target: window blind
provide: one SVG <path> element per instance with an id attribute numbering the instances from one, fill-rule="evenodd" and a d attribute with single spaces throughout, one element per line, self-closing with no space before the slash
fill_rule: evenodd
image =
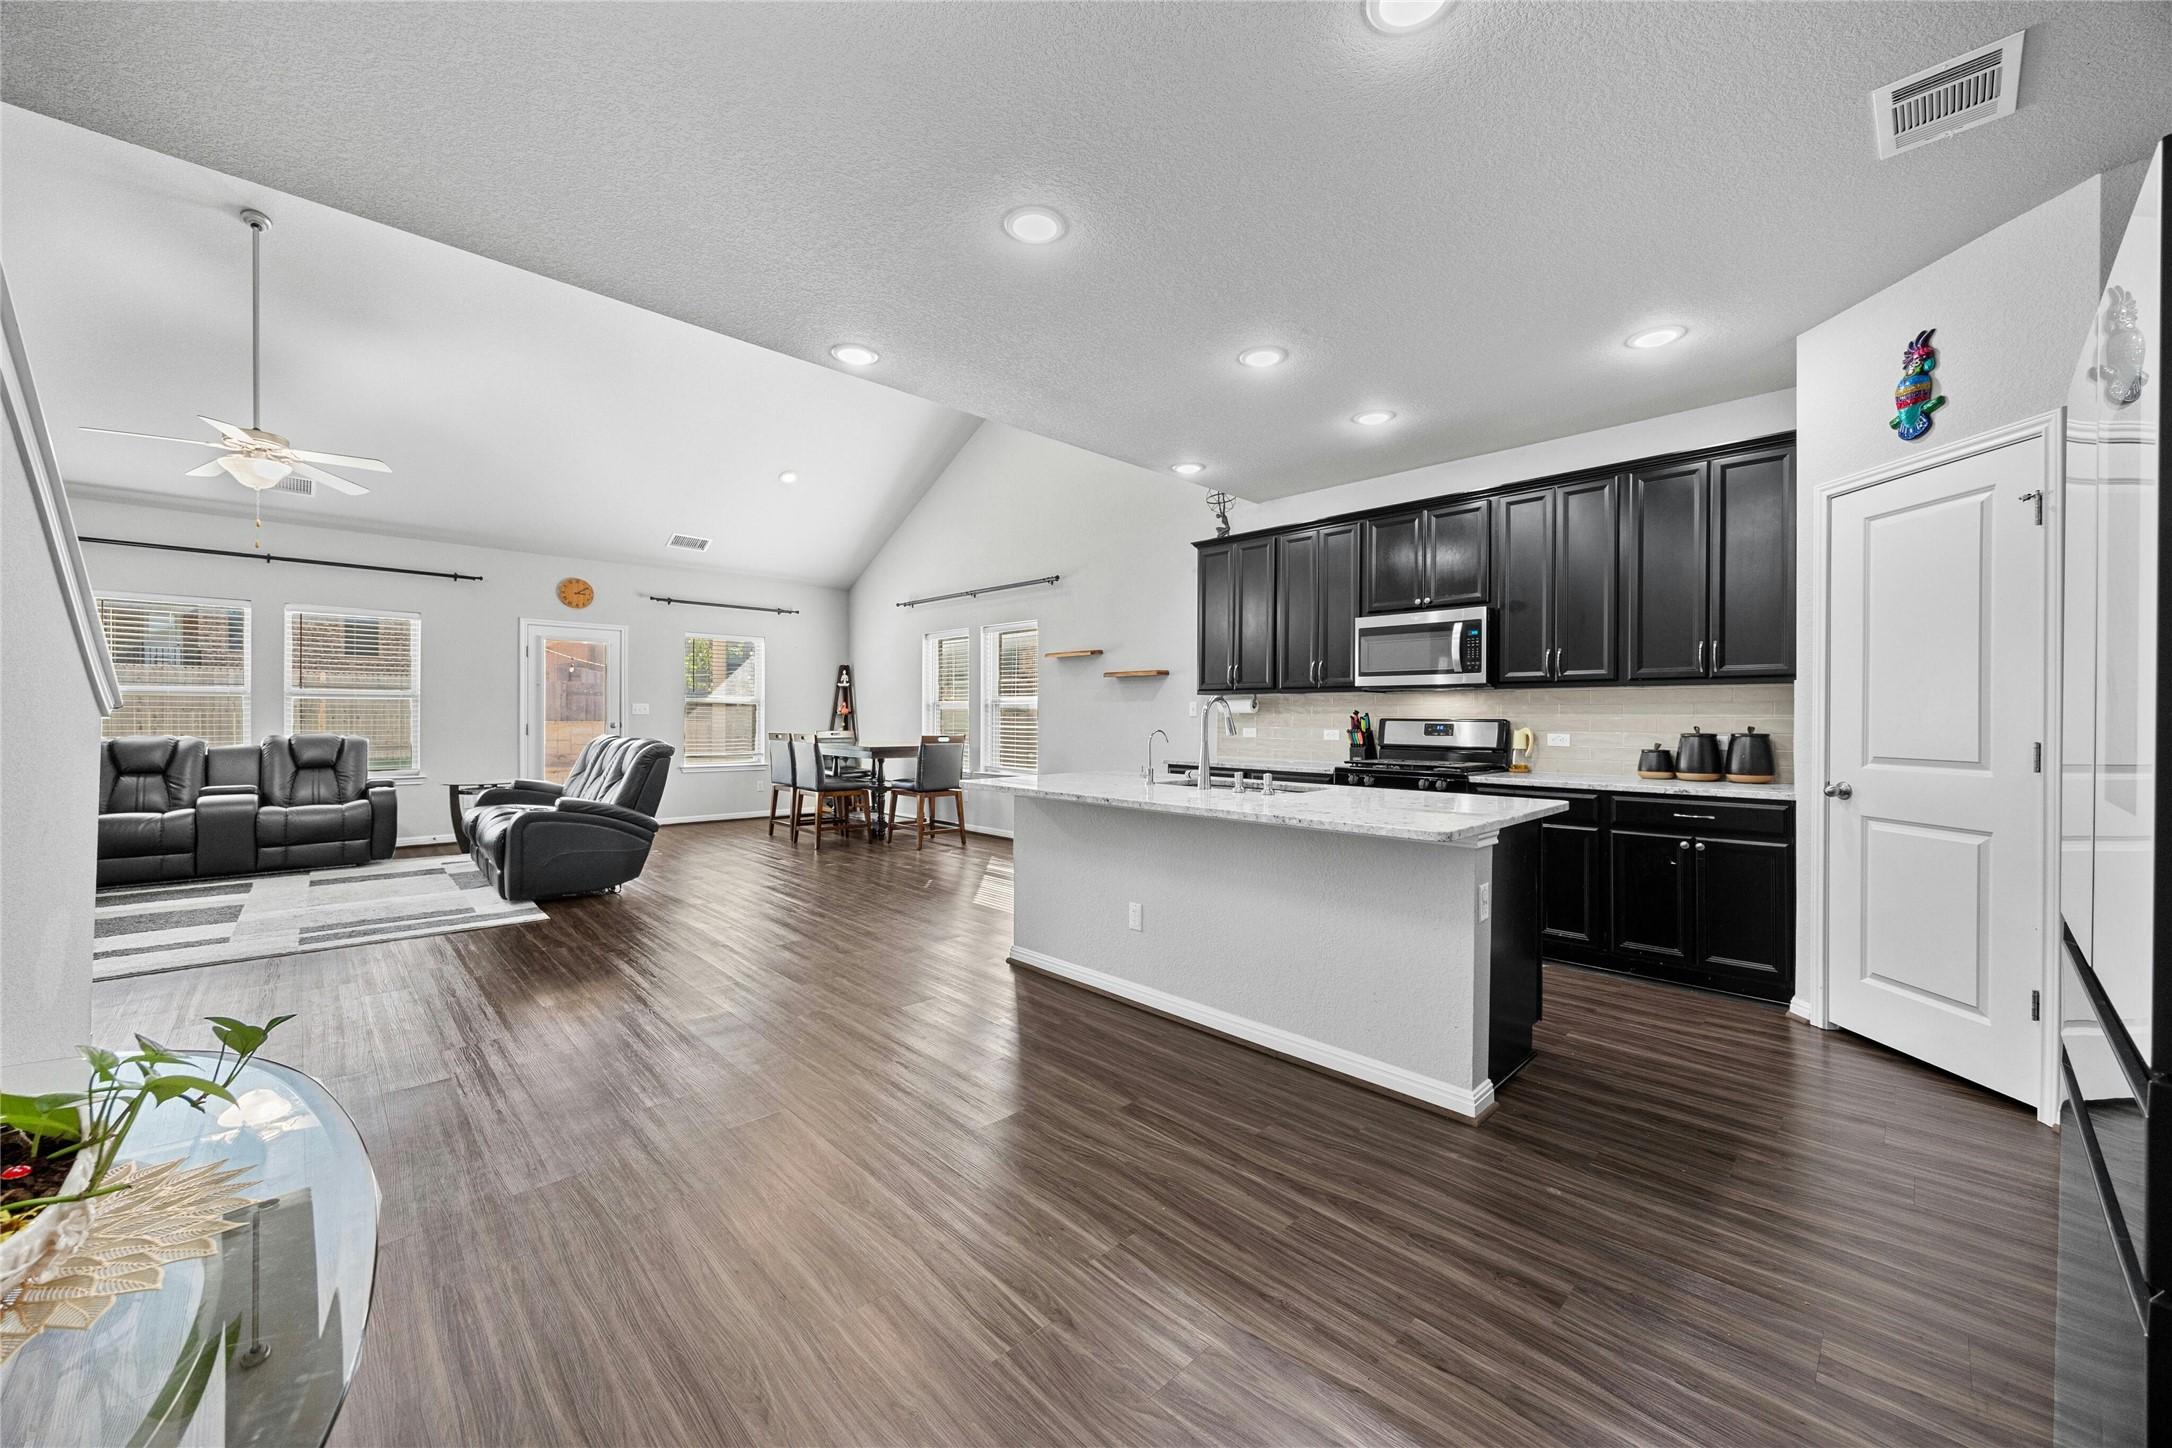
<path id="1" fill-rule="evenodd" d="M 764 643 L 761 639 L 689 633 L 685 638 L 684 760 L 689 765 L 751 762 L 764 758 Z"/>
<path id="2" fill-rule="evenodd" d="M 411 615 L 354 610 L 294 609 L 287 611 L 286 681 L 288 730 L 295 733 L 336 733 L 368 738 L 372 773 L 418 773 L 420 704 L 419 619 Z"/>
<path id="3" fill-rule="evenodd" d="M 245 605 L 203 600 L 163 600 L 112 595 L 97 598 L 99 616 L 122 689 L 122 707 L 104 720 L 104 738 L 138 734 L 195 736 L 215 745 L 248 743 L 249 608 Z"/>
<path id="4" fill-rule="evenodd" d="M 924 641 L 924 733 L 964 738 L 971 727 L 970 674 L 970 644 L 967 632 L 927 635 Z"/>
<path id="5" fill-rule="evenodd" d="M 993 687 L 989 722 L 991 739 L 987 754 L 999 770 L 1033 773 L 1038 767 L 1038 676 L 1039 642 L 1037 623 L 1002 626 L 991 631 L 990 658 Z"/>

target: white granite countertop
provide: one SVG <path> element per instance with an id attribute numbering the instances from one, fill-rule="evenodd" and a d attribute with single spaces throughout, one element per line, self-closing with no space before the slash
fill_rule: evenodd
<path id="1" fill-rule="evenodd" d="M 1796 798 L 1793 785 L 1756 785 L 1687 781 L 1678 779 L 1648 780 L 1633 776 L 1534 771 L 1523 773 L 1500 772 L 1473 776 L 1474 782 L 1537 789 L 1562 789 L 1593 790 L 1787 802 Z"/>
<path id="2" fill-rule="evenodd" d="M 1535 799 L 1527 803 L 1493 796 L 1419 793 L 1414 791 L 1327 787 L 1269 795 L 1220 789 L 1206 791 L 1174 781 L 1145 782 L 1133 774 L 1074 773 L 987 780 L 984 786 L 1023 795 L 1118 808 L 1213 817 L 1251 823 L 1442 844 L 1470 841 L 1567 809 L 1561 802 Z"/>

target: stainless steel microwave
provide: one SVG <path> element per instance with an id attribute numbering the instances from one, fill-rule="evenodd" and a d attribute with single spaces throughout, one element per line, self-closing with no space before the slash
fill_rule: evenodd
<path id="1" fill-rule="evenodd" d="M 1355 628 L 1355 687 L 1362 689 L 1483 685 L 1488 681 L 1489 651 L 1489 611 L 1481 605 L 1459 608 L 1357 618 Z"/>

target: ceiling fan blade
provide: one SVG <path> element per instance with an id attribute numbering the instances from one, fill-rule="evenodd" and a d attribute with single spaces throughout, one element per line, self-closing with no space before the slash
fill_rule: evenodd
<path id="1" fill-rule="evenodd" d="M 185 443 L 192 445 L 219 448 L 224 448 L 226 443 L 199 439 L 186 439 L 161 435 L 144 434 L 132 431 L 91 427 L 80 427 L 79 430 L 111 435 Z"/>
<path id="2" fill-rule="evenodd" d="M 227 422 L 199 415 L 200 419 L 216 429 L 229 439 L 238 442 L 248 442 L 252 437 L 248 430 Z"/>
<path id="3" fill-rule="evenodd" d="M 195 477 L 208 477 L 219 476 L 226 473 L 221 461 L 215 461 L 188 471 L 182 476 Z"/>
<path id="4" fill-rule="evenodd" d="M 296 473 L 349 495 L 364 495 L 370 491 L 367 487 L 308 464 L 298 462 L 293 466 Z M 298 458 L 302 454 L 292 454 Z"/>
<path id="5" fill-rule="evenodd" d="M 294 458 L 309 462 L 342 466 L 387 473 L 393 471 L 384 462 L 370 458 L 306 451 L 289 448 L 288 455 Z"/>

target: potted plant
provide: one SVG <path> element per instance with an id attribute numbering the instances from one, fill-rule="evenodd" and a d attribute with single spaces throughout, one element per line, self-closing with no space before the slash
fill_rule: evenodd
<path id="1" fill-rule="evenodd" d="M 231 1084 L 273 1031 L 292 1016 L 282 1015 L 259 1027 L 228 1017 L 209 1017 L 220 1051 L 206 1074 L 197 1062 L 138 1034 L 136 1051 L 125 1056 L 92 1045 L 78 1048 L 91 1070 L 86 1090 L 30 1096 L 0 1093 L 0 1298 L 12 1292 L 50 1258 L 78 1247 L 88 1234 L 95 1200 L 129 1185 L 106 1181 L 130 1130 L 144 1109 L 179 1099 L 198 1111 L 212 1097 L 233 1102 Z"/>

